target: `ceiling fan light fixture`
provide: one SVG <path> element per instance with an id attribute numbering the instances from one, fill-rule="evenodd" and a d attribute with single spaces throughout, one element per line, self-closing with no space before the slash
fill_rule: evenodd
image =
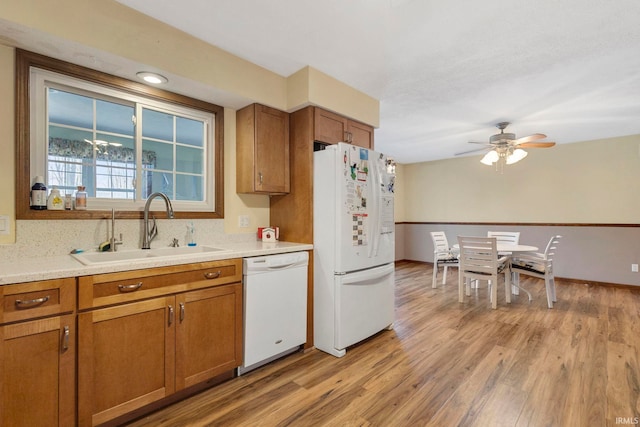
<path id="1" fill-rule="evenodd" d="M 509 165 L 513 164 L 525 158 L 528 154 L 525 150 L 518 148 L 514 150 L 512 154 L 508 155 L 506 159 L 506 164 Z"/>
<path id="2" fill-rule="evenodd" d="M 487 152 L 483 158 L 481 159 L 481 163 L 490 166 L 494 163 L 499 160 L 499 154 L 494 150 L 490 150 L 492 151 Z"/>

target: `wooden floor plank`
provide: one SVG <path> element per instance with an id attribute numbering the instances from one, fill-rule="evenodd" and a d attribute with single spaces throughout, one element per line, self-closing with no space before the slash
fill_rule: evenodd
<path id="1" fill-rule="evenodd" d="M 521 284 L 534 295 L 532 303 L 523 292 L 507 304 L 499 292 L 498 308 L 491 311 L 486 288 L 474 289 L 464 303 L 457 302 L 457 272 L 454 267 L 448 275 L 446 284 L 431 289 L 431 264 L 401 261 L 396 268 L 396 318 L 393 330 L 385 331 L 348 349 L 346 357 L 336 358 L 316 350 L 291 355 L 133 422 L 129 426 L 383 426 L 551 426 L 616 425 L 616 418 L 640 417 L 640 329 L 637 322 L 640 312 L 640 290 L 557 281 L 558 302 L 548 310 L 543 280 L 521 275 Z"/>

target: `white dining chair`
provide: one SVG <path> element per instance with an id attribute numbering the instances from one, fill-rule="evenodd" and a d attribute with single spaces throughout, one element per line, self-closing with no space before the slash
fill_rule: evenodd
<path id="1" fill-rule="evenodd" d="M 507 304 L 511 302 L 511 273 L 509 261 L 509 257 L 504 256 L 499 257 L 497 250 L 497 242 L 495 237 L 472 237 L 458 236 L 459 248 L 459 263 L 460 261 L 458 282 L 459 290 L 459 302 L 464 302 L 465 290 L 466 287 L 466 295 L 470 297 L 471 285 L 471 281 L 475 280 L 482 281 L 490 281 L 489 288 L 492 309 L 497 309 L 497 287 L 499 275 L 504 273 L 505 291 L 505 296 Z"/>
<path id="2" fill-rule="evenodd" d="M 553 267 L 553 258 L 559 241 L 562 236 L 556 235 L 551 237 L 545 249 L 544 253 L 526 253 L 520 254 L 512 259 L 512 271 L 518 273 L 540 278 L 545 280 L 546 293 L 547 297 L 548 308 L 553 308 L 553 303 L 557 301 L 555 281 Z M 517 286 L 529 295 L 529 300 L 531 300 L 531 294 L 518 283 Z"/>
<path id="3" fill-rule="evenodd" d="M 514 244 L 519 244 L 520 232 L 502 231 L 488 231 L 487 234 L 488 237 L 496 237 L 497 242 L 501 243 Z"/>
<path id="4" fill-rule="evenodd" d="M 487 234 L 488 237 L 496 237 L 497 243 L 515 244 L 519 244 L 520 232 L 508 231 L 488 231 Z M 512 272 L 512 276 L 511 278 L 512 284 L 517 284 L 519 280 L 516 272 Z M 516 285 L 512 286 L 512 291 L 514 295 L 519 295 L 519 289 Z M 499 252 L 499 255 L 504 256 L 509 256 L 513 254 L 510 252 Z"/>
<path id="5" fill-rule="evenodd" d="M 444 285 L 446 282 L 448 267 L 458 267 L 459 263 L 457 253 L 450 247 L 445 233 L 441 231 L 437 232 L 430 232 L 433 243 L 434 251 L 433 267 L 432 288 L 437 288 L 437 273 L 440 266 L 443 266 L 443 275 L 442 284 Z"/>

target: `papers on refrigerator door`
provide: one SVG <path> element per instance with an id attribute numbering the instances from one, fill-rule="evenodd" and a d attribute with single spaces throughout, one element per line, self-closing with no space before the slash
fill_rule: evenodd
<path id="1" fill-rule="evenodd" d="M 344 163 L 348 166 L 350 178 L 357 181 L 366 183 L 368 181 L 369 171 L 369 153 L 368 149 L 351 146 L 344 154 Z"/>
<path id="2" fill-rule="evenodd" d="M 353 246 L 367 246 L 367 236 L 366 232 L 367 228 L 368 216 L 365 214 L 352 214 L 352 242 Z"/>
<path id="3" fill-rule="evenodd" d="M 381 234 L 385 234 L 394 232 L 395 228 L 394 209 L 394 200 L 393 196 L 383 196 L 381 200 L 382 203 L 381 208 Z"/>
<path id="4" fill-rule="evenodd" d="M 367 200 L 366 196 L 367 192 L 367 184 L 362 182 L 354 181 L 347 178 L 346 187 L 346 209 L 349 214 L 367 214 Z"/>

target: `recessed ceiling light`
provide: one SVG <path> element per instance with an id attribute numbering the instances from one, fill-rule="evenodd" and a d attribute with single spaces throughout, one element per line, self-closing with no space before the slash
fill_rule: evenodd
<path id="1" fill-rule="evenodd" d="M 168 82 L 167 78 L 159 74 L 151 72 L 138 72 L 137 75 L 139 78 L 149 83 L 154 84 L 163 84 Z"/>

